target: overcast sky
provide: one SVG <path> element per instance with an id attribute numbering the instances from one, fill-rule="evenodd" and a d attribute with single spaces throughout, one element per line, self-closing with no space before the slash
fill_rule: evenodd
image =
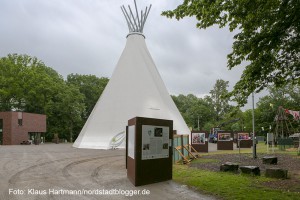
<path id="1" fill-rule="evenodd" d="M 10 53 L 26 54 L 36 57 L 65 77 L 70 73 L 91 74 L 101 77 L 110 77 L 125 46 L 128 28 L 120 6 L 129 4 L 133 7 L 133 0 L 0 0 L 0 58 Z M 234 34 L 227 29 L 220 29 L 216 27 L 201 30 L 196 28 L 196 19 L 188 18 L 179 21 L 161 16 L 162 11 L 176 8 L 183 1 L 177 0 L 137 0 L 138 8 L 144 10 L 147 5 L 152 4 L 152 8 L 145 25 L 144 32 L 148 48 L 169 92 L 175 95 L 192 93 L 200 97 L 209 93 L 217 79 L 222 79 L 230 82 L 230 91 L 240 77 L 243 67 L 227 70 L 227 56 L 231 51 Z"/>

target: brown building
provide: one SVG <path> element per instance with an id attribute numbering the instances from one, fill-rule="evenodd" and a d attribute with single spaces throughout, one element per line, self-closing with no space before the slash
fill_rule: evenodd
<path id="1" fill-rule="evenodd" d="M 21 112 L 0 112 L 0 144 L 7 145 L 16 145 L 21 143 L 24 141 L 32 140 L 33 139 L 39 141 L 42 133 L 46 133 L 46 115 L 29 113 Z"/>

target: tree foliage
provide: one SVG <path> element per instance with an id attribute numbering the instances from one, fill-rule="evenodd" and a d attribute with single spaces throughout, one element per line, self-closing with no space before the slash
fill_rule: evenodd
<path id="1" fill-rule="evenodd" d="M 213 109 L 211 105 L 205 100 L 201 98 L 199 98 L 192 94 L 188 94 L 187 96 L 181 94 L 181 95 L 176 96 L 172 96 L 172 98 L 180 112 L 185 120 L 185 121 L 189 127 L 195 130 L 204 128 L 205 124 L 209 122 L 209 120 L 213 118 Z M 199 122 L 199 128 L 198 125 L 198 120 Z"/>
<path id="2" fill-rule="evenodd" d="M 209 95 L 204 96 L 203 98 L 199 98 L 192 94 L 184 95 L 172 96 L 173 100 L 178 108 L 189 127 L 193 129 L 199 129 L 209 131 L 214 127 L 219 127 L 225 130 L 243 130 L 245 121 L 244 118 L 243 113 L 240 109 L 229 104 L 230 102 L 228 97 L 226 97 L 228 90 L 227 90 L 229 82 L 220 79 L 215 81 L 216 82 Z M 199 128 L 198 125 L 198 118 L 199 120 Z M 226 96 L 223 98 L 221 97 Z"/>
<path id="3" fill-rule="evenodd" d="M 50 139 L 54 133 L 58 133 L 59 137 L 70 141 L 74 141 L 85 122 L 88 116 L 101 94 L 108 81 L 108 78 L 98 78 L 95 76 L 90 76 L 74 74 L 69 75 L 67 81 L 53 69 L 47 66 L 41 61 L 36 58 L 26 55 L 11 54 L 0 59 L 0 111 L 19 111 L 43 114 L 47 115 L 47 139 Z"/>
<path id="4" fill-rule="evenodd" d="M 228 92 L 227 88 L 229 87 L 229 82 L 221 79 L 217 79 L 215 84 L 213 88 L 210 92 L 210 96 L 208 97 L 207 97 L 211 103 L 214 111 L 215 113 L 215 121 L 219 122 L 223 117 L 227 113 L 229 112 L 232 106 L 229 105 L 229 99 L 227 96 Z"/>
<path id="5" fill-rule="evenodd" d="M 207 28 L 217 24 L 221 28 L 228 26 L 231 32 L 236 30 L 237 34 L 234 37 L 233 50 L 228 56 L 228 69 L 241 65 L 244 62 L 246 66 L 240 79 L 236 84 L 233 91 L 228 94 L 242 106 L 247 102 L 247 98 L 253 91 L 258 92 L 270 85 L 274 85 L 279 88 L 287 83 L 300 85 L 300 17 L 299 13 L 300 7 L 300 0 L 270 0 L 266 1 L 262 0 L 197 0 L 184 0 L 182 4 L 172 11 L 166 11 L 161 14 L 171 18 L 175 17 L 178 20 L 187 17 L 195 16 L 198 21 L 197 28 Z"/>
<path id="6" fill-rule="evenodd" d="M 208 131 L 212 128 L 217 126 L 223 123 L 231 120 L 235 118 L 237 114 L 233 112 L 235 108 L 229 104 L 229 98 L 221 98 L 222 96 L 226 96 L 227 92 L 228 82 L 221 79 L 216 81 L 213 89 L 210 91 L 210 95 L 208 95 L 203 98 L 199 98 L 192 94 L 184 95 L 172 96 L 173 99 L 178 108 L 189 127 L 196 129 L 203 129 Z M 237 107 L 235 109 L 240 111 Z M 198 120 L 199 122 L 199 128 L 198 125 Z"/>
<path id="7" fill-rule="evenodd" d="M 0 110 L 4 111 L 11 110 L 16 110 L 39 113 L 44 113 L 48 101 L 53 99 L 64 82 L 63 78 L 54 70 L 46 66 L 43 62 L 38 60 L 37 58 L 26 55 L 9 54 L 8 56 L 0 59 L 0 102 L 1 100 Z"/>
<path id="8" fill-rule="evenodd" d="M 107 84 L 109 80 L 108 78 L 103 77 L 99 78 L 94 75 L 85 75 L 75 74 L 71 74 L 67 76 L 67 80 L 66 81 L 68 85 L 73 85 L 80 89 L 79 90 L 84 96 L 84 101 L 86 109 L 83 118 L 86 120 L 92 111 L 96 103 L 103 91 Z"/>
<path id="9" fill-rule="evenodd" d="M 300 86 L 295 86 L 288 84 L 283 87 L 279 88 L 271 87 L 268 88 L 269 94 L 261 98 L 257 104 L 257 108 L 255 110 L 255 124 L 257 124 L 257 132 L 270 131 L 269 129 L 270 125 L 272 130 L 276 124 L 274 120 L 278 110 L 281 106 L 286 109 L 299 111 L 300 94 L 299 92 Z M 293 119 L 291 115 L 288 115 L 290 121 L 294 129 L 298 131 L 300 123 Z"/>

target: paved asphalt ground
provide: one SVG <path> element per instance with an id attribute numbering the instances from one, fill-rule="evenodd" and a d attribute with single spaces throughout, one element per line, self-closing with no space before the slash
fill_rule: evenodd
<path id="1" fill-rule="evenodd" d="M 125 167 L 125 150 L 103 150 L 81 149 L 74 148 L 69 144 L 42 144 L 40 145 L 26 145 L 0 146 L 0 200 L 38 200 L 49 199 L 54 200 L 58 199 L 66 200 L 105 199 L 117 200 L 128 199 L 152 199 L 156 200 L 165 199 L 179 199 L 194 200 L 198 199 L 207 200 L 215 199 L 188 189 L 185 185 L 180 185 L 172 181 L 168 181 L 139 187 L 134 187 L 127 178 L 127 173 Z M 113 195 L 102 195 L 103 192 L 116 193 Z M 140 195 L 131 193 L 139 191 Z M 86 194 L 79 194 L 80 192 Z"/>

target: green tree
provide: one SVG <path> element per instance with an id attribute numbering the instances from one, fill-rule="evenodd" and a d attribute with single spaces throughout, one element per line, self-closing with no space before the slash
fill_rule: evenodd
<path id="1" fill-rule="evenodd" d="M 47 106 L 46 113 L 48 118 L 49 124 L 51 124 L 49 132 L 54 133 L 58 133 L 59 137 L 64 139 L 68 139 L 68 141 L 73 142 L 78 135 L 85 121 L 81 118 L 85 110 L 84 99 L 84 95 L 80 93 L 79 89 L 73 85 L 69 86 L 65 84 L 66 85 L 61 85 L 60 91 L 55 96 L 55 101 L 50 101 Z"/>
<path id="2" fill-rule="evenodd" d="M 60 138 L 68 138 L 72 139 L 74 135 L 78 134 L 77 129 L 78 124 L 81 124 L 84 108 L 83 95 L 80 93 L 78 87 L 67 85 L 61 75 L 51 68 L 46 66 L 43 62 L 34 57 L 26 55 L 10 54 L 9 55 L 0 59 L 0 111 L 7 111 L 16 110 L 20 111 L 38 113 L 47 115 L 47 139 L 51 139 L 53 133 L 58 133 Z"/>
<path id="3" fill-rule="evenodd" d="M 214 88 L 210 91 L 210 95 L 203 98 L 199 98 L 192 94 L 188 94 L 187 96 L 181 94 L 177 96 L 172 96 L 173 100 L 178 108 L 181 114 L 185 120 L 188 126 L 194 129 L 198 129 L 198 118 L 199 120 L 199 129 L 203 129 L 208 131 L 212 128 L 217 126 L 227 120 L 232 120 L 234 116 L 231 112 L 233 111 L 233 106 L 229 105 L 229 98 L 225 96 L 229 93 L 227 89 L 229 82 L 222 80 L 217 80 Z"/>
<path id="4" fill-rule="evenodd" d="M 241 108 L 230 106 L 230 110 L 224 116 L 221 124 L 223 125 L 220 128 L 224 130 L 239 131 L 244 130 L 245 124 L 244 113 L 239 109 Z"/>
<path id="5" fill-rule="evenodd" d="M 198 130 L 203 130 L 204 126 L 211 118 L 211 112 L 209 109 L 209 105 L 203 99 L 199 98 L 195 104 L 191 105 L 189 109 L 187 109 L 187 111 L 185 115 L 188 116 L 190 126 L 194 129 Z"/>
<path id="6" fill-rule="evenodd" d="M 225 1 L 221 0 L 184 0 L 182 4 L 172 11 L 166 11 L 161 14 L 171 18 L 181 19 L 187 17 L 195 16 L 198 21 L 197 28 L 207 28 L 217 24 L 221 28 L 228 26 L 230 31 L 236 31 L 237 33 L 234 37 L 235 40 L 232 47 L 232 51 L 228 56 L 228 64 L 229 70 L 244 63 L 246 67 L 239 81 L 235 84 L 234 90 L 228 94 L 235 99 L 240 105 L 244 105 L 247 101 L 247 97 L 253 92 L 258 92 L 268 86 L 273 85 L 279 87 L 287 83 L 292 83 L 300 86 L 300 61 L 299 57 L 300 53 L 300 17 L 299 13 L 300 7 L 300 0 L 270 0 L 266 1 L 250 0 L 229 0 Z"/>
<path id="7" fill-rule="evenodd" d="M 56 94 L 60 87 L 64 82 L 63 78 L 57 72 L 52 69 L 48 67 L 41 61 L 36 58 L 25 55 L 9 54 L 8 56 L 0 59 L 0 103 L 1 101 L 0 110 L 4 111 L 13 110 L 25 111 L 27 112 L 44 113 L 45 111 L 44 109 L 46 105 L 48 100 Z"/>
<path id="8" fill-rule="evenodd" d="M 210 133 L 212 129 L 212 128 L 216 126 L 214 122 L 208 121 L 210 122 L 206 122 L 203 128 L 203 130 L 208 131 Z"/>
<path id="9" fill-rule="evenodd" d="M 288 84 L 283 87 L 279 88 L 271 87 L 268 88 L 269 94 L 259 99 L 257 106 L 255 115 L 256 123 L 258 128 L 257 130 L 258 132 L 262 132 L 261 126 L 262 127 L 263 127 L 265 131 L 269 131 L 268 130 L 271 125 L 274 129 L 274 120 L 277 113 L 279 107 L 281 106 L 286 109 L 293 110 L 299 110 L 299 100 L 300 94 L 298 93 L 300 88 L 299 86 L 294 86 L 290 84 Z M 288 115 L 289 118 L 291 123 L 296 131 L 299 127 L 299 123 L 293 119 L 292 115 Z"/>
<path id="10" fill-rule="evenodd" d="M 177 96 L 172 96 L 173 99 L 176 105 L 188 126 L 194 129 L 203 129 L 205 124 L 211 119 L 212 119 L 212 115 L 213 113 L 211 109 L 210 104 L 203 99 L 199 98 L 192 94 L 188 94 L 187 96 L 181 94 Z M 198 125 L 198 119 L 199 121 L 199 128 Z"/>
<path id="11" fill-rule="evenodd" d="M 252 132 L 252 109 L 247 109 L 247 110 L 243 112 L 244 122 L 244 130 L 248 132 Z M 255 114 L 255 119 L 257 120 L 258 113 L 256 111 Z M 256 125 L 255 127 L 257 128 L 258 126 Z"/>
<path id="12" fill-rule="evenodd" d="M 215 120 L 216 122 L 220 122 L 223 118 L 224 119 L 226 113 L 228 113 L 232 107 L 232 106 L 229 105 L 229 99 L 226 95 L 228 94 L 228 90 L 227 90 L 229 82 L 221 79 L 218 79 L 215 84 L 213 89 L 210 92 L 210 97 L 207 97 L 208 101 L 212 104 L 213 109 L 215 113 Z"/>
<path id="13" fill-rule="evenodd" d="M 86 108 L 83 117 L 84 121 L 86 120 L 92 111 L 96 103 L 103 91 L 107 84 L 109 80 L 108 78 L 103 77 L 99 78 L 94 75 L 87 75 L 71 74 L 67 76 L 67 80 L 66 81 L 68 85 L 73 85 L 79 88 L 80 93 L 84 95 L 84 103 Z"/>

